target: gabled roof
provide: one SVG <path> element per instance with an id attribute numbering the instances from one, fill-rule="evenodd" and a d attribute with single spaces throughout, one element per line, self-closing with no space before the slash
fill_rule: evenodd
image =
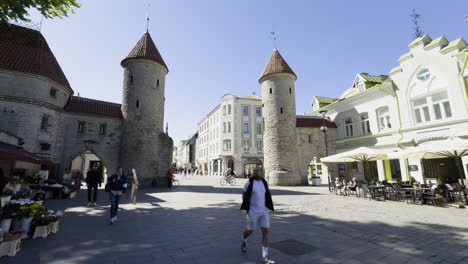
<path id="1" fill-rule="evenodd" d="M 315 127 L 320 128 L 323 124 L 323 117 L 317 116 L 296 116 L 296 127 Z M 327 128 L 337 128 L 336 124 L 330 120 L 326 118 L 325 120 L 325 124 Z"/>
<path id="2" fill-rule="evenodd" d="M 326 103 L 330 104 L 338 100 L 337 98 L 324 97 L 320 96 L 314 96 L 315 100 L 316 98 L 319 103 Z"/>
<path id="3" fill-rule="evenodd" d="M 121 65 L 123 66 L 125 62 L 129 59 L 145 59 L 153 61 L 158 63 L 165 67 L 168 72 L 168 68 L 163 59 L 152 39 L 149 33 L 147 31 L 140 39 L 127 56 L 123 61 L 122 59 Z"/>
<path id="4" fill-rule="evenodd" d="M 385 75 L 373 76 L 366 73 L 360 73 L 359 75 L 363 78 L 364 78 L 366 82 L 381 83 L 388 79 L 389 77 Z"/>
<path id="5" fill-rule="evenodd" d="M 68 112 L 84 114 L 90 114 L 99 115 L 116 118 L 122 118 L 121 105 L 119 104 L 103 101 L 96 100 L 75 96 L 71 96 L 64 108 L 65 111 Z"/>
<path id="6" fill-rule="evenodd" d="M 20 147 L 3 142 L 0 141 L 0 159 L 3 160 L 14 160 L 21 161 L 38 164 L 52 164 L 52 162 L 39 156 L 27 151 Z"/>
<path id="7" fill-rule="evenodd" d="M 69 83 L 43 35 L 38 31 L 15 25 L 0 23 L 0 69 L 39 75 L 56 82 L 70 89 L 71 88 Z"/>
<path id="8" fill-rule="evenodd" d="M 296 75 L 281 55 L 278 50 L 274 49 L 273 53 L 270 58 L 259 80 L 259 81 L 264 77 L 270 74 L 277 73 L 288 73 L 294 75 L 294 78 L 297 79 Z"/>

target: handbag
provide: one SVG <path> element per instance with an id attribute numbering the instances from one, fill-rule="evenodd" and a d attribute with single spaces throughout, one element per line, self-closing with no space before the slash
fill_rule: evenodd
<path id="1" fill-rule="evenodd" d="M 108 183 L 110 182 L 106 183 L 105 188 L 105 192 L 110 192 L 110 183 Z"/>

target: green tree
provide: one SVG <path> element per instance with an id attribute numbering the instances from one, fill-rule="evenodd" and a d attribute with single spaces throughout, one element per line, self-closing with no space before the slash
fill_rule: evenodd
<path id="1" fill-rule="evenodd" d="M 0 23 L 5 23 L 9 21 L 21 21 L 30 22 L 30 20 L 26 17 L 30 14 L 27 12 L 31 9 L 36 9 L 46 18 L 52 18 L 56 17 L 61 18 L 68 16 L 69 13 L 74 13 L 74 8 L 78 8 L 82 5 L 75 0 L 0 0 Z"/>

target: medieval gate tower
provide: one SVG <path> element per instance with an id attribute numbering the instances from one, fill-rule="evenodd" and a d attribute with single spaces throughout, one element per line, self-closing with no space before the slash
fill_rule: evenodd
<path id="1" fill-rule="evenodd" d="M 296 123 L 295 90 L 295 81 L 297 77 L 278 51 L 275 49 L 259 80 L 262 88 L 262 96 L 264 123 L 264 165 L 266 172 L 266 177 L 270 184 L 277 185 L 301 185 L 301 178 L 298 167 L 298 157 Z"/>
<path id="2" fill-rule="evenodd" d="M 124 69 L 123 98 L 121 110 L 123 117 L 122 127 L 121 166 L 128 169 L 135 168 L 141 185 L 146 186 L 162 184 L 169 162 L 160 164 L 163 147 L 163 143 L 165 135 L 163 131 L 165 95 L 165 77 L 168 72 L 168 68 L 156 47 L 149 33 L 146 32 L 124 60 L 122 60 L 121 65 Z"/>

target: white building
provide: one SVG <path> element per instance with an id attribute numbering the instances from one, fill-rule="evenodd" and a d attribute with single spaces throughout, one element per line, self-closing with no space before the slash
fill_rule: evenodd
<path id="1" fill-rule="evenodd" d="M 177 168 L 184 168 L 184 169 L 189 167 L 189 140 L 181 140 L 178 145 L 176 154 L 174 154 L 174 162 Z"/>
<path id="2" fill-rule="evenodd" d="M 196 153 L 197 168 L 201 169 L 204 174 L 216 175 L 220 175 L 229 168 L 233 168 L 238 175 L 242 175 L 252 173 L 255 166 L 263 166 L 263 126 L 261 102 L 261 98 L 253 93 L 243 98 L 228 94 L 222 97 L 220 104 L 213 109 L 209 114 L 198 123 L 198 133 Z"/>
<path id="3" fill-rule="evenodd" d="M 362 146 L 391 151 L 412 147 L 422 146 L 427 142 L 443 144 L 449 138 L 468 138 L 468 99 L 467 84 L 468 74 L 466 70 L 468 54 L 467 44 L 462 38 L 449 42 L 444 36 L 434 40 L 426 35 L 414 40 L 409 46 L 410 51 L 399 58 L 400 65 L 391 70 L 388 76 L 372 76 L 365 73 L 357 74 L 351 88 L 347 89 L 339 98 L 314 97 L 313 104 L 314 111 L 310 115 L 319 115 L 319 110 L 328 110 L 328 114 L 337 126 L 336 135 L 336 153 L 344 152 Z M 419 183 L 439 177 L 449 178 L 458 176 L 454 158 L 443 159 L 399 159 L 370 162 L 370 168 L 375 180 L 408 180 L 413 176 Z M 355 176 L 362 177 L 363 173 L 362 163 L 334 164 L 334 174 L 350 179 Z M 462 160 L 466 176 L 468 160 L 465 156 Z"/>

